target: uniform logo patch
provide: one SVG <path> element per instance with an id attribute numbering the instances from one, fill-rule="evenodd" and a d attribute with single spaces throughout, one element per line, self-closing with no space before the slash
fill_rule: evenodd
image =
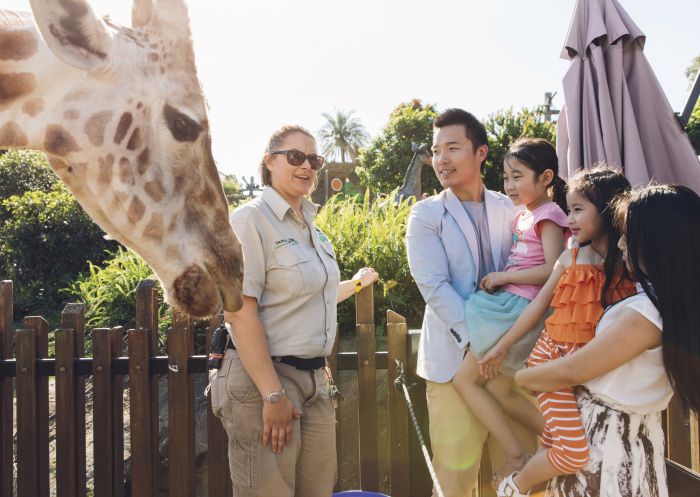
<path id="1" fill-rule="evenodd" d="M 299 243 L 296 239 L 292 238 L 287 238 L 289 239 L 281 239 L 275 242 L 275 249 L 277 249 L 286 246 L 294 246 L 299 245 Z"/>

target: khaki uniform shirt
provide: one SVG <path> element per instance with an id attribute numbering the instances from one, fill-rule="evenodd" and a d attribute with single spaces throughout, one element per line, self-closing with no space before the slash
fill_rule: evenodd
<path id="1" fill-rule="evenodd" d="M 242 245 L 244 260 L 244 273 L 243 294 L 257 299 L 260 319 L 266 334 L 271 356 L 291 355 L 307 358 L 330 355 L 336 332 L 337 309 L 336 304 L 340 275 L 335 253 L 329 239 L 312 223 L 319 207 L 303 198 L 301 209 L 305 223 L 301 223 L 293 214 L 291 206 L 271 187 L 265 187 L 261 196 L 238 208 L 232 213 L 230 221 L 234 231 Z M 245 329 L 236 331 L 245 334 Z"/>

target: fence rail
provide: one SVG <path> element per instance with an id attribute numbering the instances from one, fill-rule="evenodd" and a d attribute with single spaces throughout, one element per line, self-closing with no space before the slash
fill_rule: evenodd
<path id="1" fill-rule="evenodd" d="M 195 376 L 206 373 L 206 355 L 195 355 L 193 323 L 188 317 L 176 313 L 167 336 L 167 356 L 158 355 L 158 318 L 155 282 L 146 280 L 136 289 L 136 329 L 108 328 L 92 329 L 92 357 L 85 357 L 85 319 L 83 305 L 69 304 L 61 315 L 60 328 L 54 331 L 55 357 L 48 358 L 49 331 L 47 322 L 41 317 L 25 317 L 20 330 L 12 330 L 12 282 L 0 281 L 0 497 L 48 496 L 50 479 L 54 477 L 57 497 L 87 497 L 86 464 L 86 379 L 91 378 L 93 453 L 93 493 L 101 497 L 156 496 L 159 490 L 160 376 L 167 376 L 168 479 L 169 496 L 195 496 Z M 357 371 L 357 405 L 359 485 L 366 491 L 387 491 L 394 497 L 424 497 L 430 494 L 430 481 L 401 395 L 391 384 L 397 375 L 395 359 L 407 364 L 408 382 L 413 384 L 412 397 L 427 438 L 427 414 L 424 383 L 413 375 L 419 334 L 408 330 L 404 317 L 390 311 L 386 319 L 387 351 L 377 351 L 371 287 L 356 295 L 357 352 L 338 352 L 337 340 L 329 362 L 335 378 L 345 370 Z M 667 466 L 672 497 L 700 496 L 700 439 L 697 417 L 687 415 L 673 402 L 665 416 L 669 462 Z M 208 475 L 208 496 L 232 496 L 228 471 L 226 434 L 208 406 L 206 420 Z M 379 454 L 377 371 L 388 376 L 388 454 Z M 129 401 L 130 479 L 125 482 L 124 395 Z M 49 436 L 50 416 L 55 420 L 55 470 L 49 460 Z M 345 453 L 348 427 L 338 423 L 338 461 Z M 49 410 L 49 377 L 55 378 L 55 409 Z M 493 495 L 485 473 L 477 493 L 485 497 Z M 381 458 L 388 459 L 389 483 L 383 482 L 379 470 Z M 208 325 L 208 338 L 216 324 L 213 320 Z M 14 410 L 16 414 L 16 443 L 13 432 Z"/>

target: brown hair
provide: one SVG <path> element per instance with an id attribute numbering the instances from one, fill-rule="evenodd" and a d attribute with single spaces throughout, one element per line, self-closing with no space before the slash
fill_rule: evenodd
<path id="1" fill-rule="evenodd" d="M 300 133 L 305 135 L 312 139 L 315 143 L 315 137 L 304 127 L 296 125 L 286 125 L 275 131 L 270 137 L 267 145 L 266 145 L 263 157 L 260 163 L 259 170 L 261 181 L 264 186 L 272 186 L 271 175 L 265 164 L 265 158 L 267 154 L 279 148 L 288 136 L 295 133 Z"/>

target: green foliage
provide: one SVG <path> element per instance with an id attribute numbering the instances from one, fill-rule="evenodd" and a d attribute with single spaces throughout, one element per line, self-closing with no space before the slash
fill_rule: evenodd
<path id="1" fill-rule="evenodd" d="M 46 157 L 43 153 L 31 150 L 21 150 L 19 151 L 9 151 L 0 156 L 0 200 L 16 195 L 21 195 L 29 191 L 50 191 L 59 181 L 49 166 Z"/>
<path id="2" fill-rule="evenodd" d="M 697 74 L 700 69 L 700 55 L 697 55 L 692 61 L 690 66 L 685 69 L 685 74 L 691 84 L 692 84 Z"/>
<path id="3" fill-rule="evenodd" d="M 369 188 L 375 193 L 388 193 L 402 185 L 409 164 L 413 156 L 411 146 L 412 142 L 419 144 L 432 144 L 432 136 L 433 122 L 437 114 L 435 107 L 429 103 L 425 105 L 418 99 L 411 102 L 402 103 L 392 111 L 388 123 L 379 135 L 372 142 L 369 147 L 361 150 L 358 165 L 356 172 L 360 178 L 362 185 Z M 422 175 L 422 191 L 430 193 L 443 190 L 435 175 L 429 171 L 424 171 Z"/>
<path id="4" fill-rule="evenodd" d="M 700 155 L 700 101 L 695 106 L 692 113 L 686 126 L 686 130 L 693 146 L 695 150 L 696 154 Z"/>
<path id="5" fill-rule="evenodd" d="M 514 113 L 512 109 L 492 113 L 484 123 L 487 133 L 489 149 L 489 154 L 484 164 L 483 173 L 484 183 L 488 189 L 503 191 L 503 160 L 511 143 L 518 138 L 523 136 L 545 138 L 555 145 L 556 133 L 556 124 L 551 122 L 545 122 L 542 111 L 538 109 L 524 109 L 519 113 Z"/>
<path id="6" fill-rule="evenodd" d="M 409 271 L 404 243 L 407 221 L 411 206 L 405 201 L 399 204 L 389 202 L 384 205 L 370 202 L 370 194 L 366 193 L 363 201 L 341 195 L 333 196 L 320 211 L 315 222 L 330 238 L 336 253 L 342 279 L 350 279 L 359 268 L 366 266 L 374 267 L 380 274 L 380 283 L 375 286 L 375 318 L 377 323 L 383 323 L 386 318 L 386 310 L 390 309 L 404 316 L 411 327 L 420 327 L 425 305 Z M 338 306 L 338 322 L 343 330 L 353 329 L 355 321 L 353 297 Z"/>
<path id="7" fill-rule="evenodd" d="M 239 194 L 241 189 L 237 179 L 235 175 L 223 175 L 221 179 L 224 192 L 226 196 L 228 201 L 231 202 L 231 198 Z"/>
<path id="8" fill-rule="evenodd" d="M 69 295 L 86 306 L 86 328 L 122 326 L 128 329 L 135 327 L 135 317 L 136 313 L 135 298 L 136 289 L 140 281 L 146 279 L 156 279 L 154 272 L 142 258 L 132 251 L 120 246 L 117 250 L 109 253 L 110 259 L 101 267 L 90 262 L 88 271 L 81 273 L 63 292 Z M 171 322 L 171 314 L 167 306 L 159 305 L 160 316 L 159 323 L 161 329 L 165 329 Z M 162 290 L 158 286 L 159 298 L 162 303 Z"/>
<path id="9" fill-rule="evenodd" d="M 70 193 L 62 186 L 58 185 L 50 192 L 36 191 L 28 192 L 20 196 L 12 196 L 0 202 L 0 264 L 0 276 L 14 280 L 16 307 L 26 314 L 36 311 L 50 314 L 60 303 L 57 290 L 63 287 L 84 269 L 88 260 L 100 263 L 106 257 L 106 249 L 115 247 L 117 243 L 105 241 L 103 231 L 92 222 Z"/>

